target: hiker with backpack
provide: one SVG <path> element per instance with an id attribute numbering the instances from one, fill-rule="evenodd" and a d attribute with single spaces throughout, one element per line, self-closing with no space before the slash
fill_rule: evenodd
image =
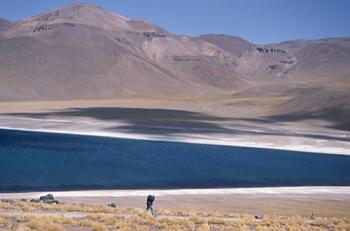
<path id="1" fill-rule="evenodd" d="M 146 203 L 146 212 L 148 212 L 153 216 L 155 217 L 156 216 L 155 212 L 153 208 L 153 203 L 155 199 L 155 196 L 153 195 L 148 195 Z"/>

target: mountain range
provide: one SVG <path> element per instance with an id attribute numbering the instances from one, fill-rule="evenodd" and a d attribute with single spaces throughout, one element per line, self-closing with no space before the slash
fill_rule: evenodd
<path id="1" fill-rule="evenodd" d="M 316 40 L 297 40 L 265 45 L 254 44 L 239 37 L 228 35 L 209 34 L 196 37 L 172 34 L 165 29 L 144 20 L 134 20 L 103 9 L 93 4 L 75 3 L 62 8 L 14 22 L 0 19 L 0 101 L 31 101 L 54 100 L 141 98 L 203 98 L 219 95 L 236 98 L 243 97 L 260 97 L 273 94 L 284 100 L 274 108 L 281 111 L 320 111 L 333 108 L 341 109 L 344 116 L 348 114 L 350 98 L 350 38 L 331 38 Z"/>

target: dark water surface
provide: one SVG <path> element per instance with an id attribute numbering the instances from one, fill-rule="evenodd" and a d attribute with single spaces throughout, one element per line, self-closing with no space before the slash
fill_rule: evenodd
<path id="1" fill-rule="evenodd" d="M 171 142 L 149 141 L 60 134 L 7 130 L 0 130 L 0 192 L 15 191 L 93 189 L 189 188 L 244 187 L 277 186 L 350 186 L 350 156 L 307 153 L 256 148 L 248 148 Z"/>

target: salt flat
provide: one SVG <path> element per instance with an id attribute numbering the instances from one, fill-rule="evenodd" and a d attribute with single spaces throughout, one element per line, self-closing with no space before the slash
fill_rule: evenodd
<path id="1" fill-rule="evenodd" d="M 267 114 L 261 110 L 257 113 L 251 113 L 252 117 L 248 119 L 242 115 L 242 110 L 233 111 L 225 108 L 220 100 L 214 104 L 211 100 L 182 100 L 112 100 L 90 101 L 63 101 L 41 102 L 16 102 L 0 103 L 0 128 L 38 131 L 112 137 L 151 140 L 158 140 L 210 144 L 278 149 L 333 154 L 350 154 L 350 134 L 347 130 L 332 129 L 329 121 L 318 119 L 308 119 L 297 121 L 279 121 L 269 120 Z"/>

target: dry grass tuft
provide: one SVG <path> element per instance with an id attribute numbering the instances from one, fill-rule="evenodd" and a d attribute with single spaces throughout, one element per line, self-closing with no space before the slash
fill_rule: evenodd
<path id="1" fill-rule="evenodd" d="M 98 223 L 96 223 L 92 225 L 92 230 L 95 231 L 108 231 L 108 229 L 106 225 Z"/>
<path id="2" fill-rule="evenodd" d="M 20 201 L 22 202 L 0 202 L 0 211 L 6 212 L 6 216 L 0 216 L 0 230 L 39 231 L 62 231 L 64 226 L 68 224 L 78 228 L 81 227 L 87 227 L 94 231 L 122 230 L 129 231 L 164 230 L 197 230 L 201 231 L 218 230 L 255 230 L 259 231 L 270 230 L 286 230 L 290 231 L 297 230 L 350 230 L 350 218 L 346 217 L 321 217 L 311 220 L 307 217 L 297 216 L 287 216 L 267 215 L 261 220 L 256 220 L 253 216 L 248 214 L 214 213 L 208 213 L 189 211 L 182 211 L 158 210 L 159 216 L 155 218 L 142 209 L 136 208 L 111 208 L 101 205 L 60 204 L 56 205 L 40 204 Z M 54 212 L 59 212 L 65 215 L 54 216 Z M 17 215 L 24 211 L 28 215 Z"/>
<path id="3" fill-rule="evenodd" d="M 199 231 L 210 231 L 210 227 L 208 223 L 205 223 L 201 224 L 201 226 L 196 230 Z"/>
<path id="4" fill-rule="evenodd" d="M 5 226 L 7 226 L 10 222 L 9 218 L 4 216 L 0 216 L 0 225 Z"/>
<path id="5" fill-rule="evenodd" d="M 24 225 L 27 227 L 34 230 L 47 231 L 64 231 L 63 227 L 59 224 L 55 223 L 54 222 L 50 217 L 35 217 L 31 219 Z"/>

